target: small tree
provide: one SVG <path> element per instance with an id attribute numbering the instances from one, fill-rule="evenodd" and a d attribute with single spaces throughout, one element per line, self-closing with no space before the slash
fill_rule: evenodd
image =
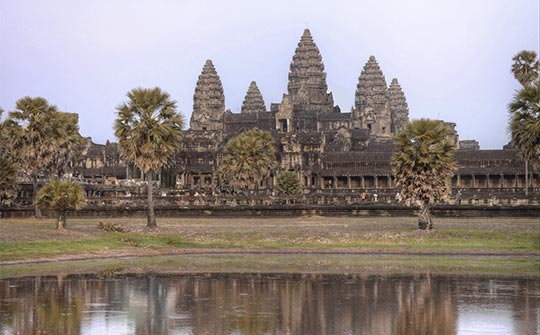
<path id="1" fill-rule="evenodd" d="M 69 210 L 78 210 L 85 205 L 85 193 L 81 185 L 76 182 L 56 179 L 48 182 L 42 187 L 38 193 L 37 202 L 38 207 L 49 212 L 56 212 L 57 218 L 57 229 L 62 230 L 66 228 L 66 215 Z"/>
<path id="2" fill-rule="evenodd" d="M 115 122 L 115 134 L 119 141 L 119 145 L 122 156 L 139 168 L 146 175 L 147 185 L 148 216 L 147 227 L 157 227 L 154 210 L 152 182 L 154 172 L 171 163 L 174 156 L 179 147 L 182 133 L 183 121 L 182 116 L 176 113 L 176 102 L 170 99 L 170 95 L 157 87 L 152 89 L 136 88 L 127 93 L 129 99 L 128 103 L 122 103 L 118 108 L 118 116 Z"/>
<path id="3" fill-rule="evenodd" d="M 395 137 L 396 151 L 392 158 L 392 164 L 397 185 L 402 196 L 402 200 L 420 201 L 421 207 L 421 213 L 419 217 L 419 229 L 432 229 L 433 225 L 430 209 L 433 204 L 447 199 L 451 191 L 451 179 L 456 168 L 455 152 L 456 146 L 449 140 L 447 127 L 440 121 L 421 119 L 408 123 L 404 131 Z"/>
<path id="4" fill-rule="evenodd" d="M 294 172 L 288 171 L 283 171 L 278 177 L 276 183 L 276 189 L 280 194 L 287 195 L 296 195 L 302 192 L 302 186 L 300 181 L 298 177 Z"/>
<path id="5" fill-rule="evenodd" d="M 274 139 L 269 132 L 254 128 L 240 134 L 232 139 L 225 145 L 224 152 L 225 156 L 218 167 L 218 175 L 222 181 L 226 181 L 232 186 L 237 189 L 246 189 L 257 186 L 260 181 L 265 177 L 269 175 L 270 170 L 276 166 L 276 147 Z"/>

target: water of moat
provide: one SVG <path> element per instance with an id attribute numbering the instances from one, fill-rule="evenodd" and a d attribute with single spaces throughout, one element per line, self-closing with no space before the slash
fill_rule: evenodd
<path id="1" fill-rule="evenodd" d="M 534 279 L 491 279 L 468 277 L 445 277 L 428 275 L 384 276 L 243 274 L 201 275 L 156 275 L 149 274 L 103 278 L 82 275 L 35 277 L 0 279 L 0 334 L 299 334 L 540 334 L 540 283 Z"/>

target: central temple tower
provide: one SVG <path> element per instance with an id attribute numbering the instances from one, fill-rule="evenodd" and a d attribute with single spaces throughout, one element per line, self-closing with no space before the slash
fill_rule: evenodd
<path id="1" fill-rule="evenodd" d="M 288 90 L 289 98 L 294 110 L 321 113 L 333 111 L 333 98 L 331 93 L 327 93 L 328 89 L 321 55 L 318 48 L 314 42 L 309 29 L 305 29 L 292 60 L 288 77 Z"/>

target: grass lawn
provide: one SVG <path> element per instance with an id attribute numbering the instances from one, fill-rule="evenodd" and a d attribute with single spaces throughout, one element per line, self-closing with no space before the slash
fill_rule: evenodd
<path id="1" fill-rule="evenodd" d="M 174 253 L 188 250 L 223 250 L 309 252 L 318 251 L 328 252 L 397 253 L 499 254 L 521 254 L 540 255 L 540 219 L 532 218 L 461 218 L 435 219 L 435 230 L 426 232 L 416 229 L 416 219 L 411 217 L 397 218 L 354 218 L 336 217 L 258 218 L 166 218 L 158 219 L 159 228 L 151 231 L 145 229 L 145 219 L 136 218 L 114 219 L 104 218 L 68 219 L 68 229 L 63 232 L 56 231 L 53 219 L 0 219 L 0 261 L 29 260 L 59 257 L 63 258 L 88 256 L 143 255 L 159 253 Z M 99 221 L 117 224 L 123 227 L 125 232 L 110 233 L 96 228 Z"/>

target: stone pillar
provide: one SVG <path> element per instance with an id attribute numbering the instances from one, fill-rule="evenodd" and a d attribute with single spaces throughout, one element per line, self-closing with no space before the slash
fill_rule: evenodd
<path id="1" fill-rule="evenodd" d="M 365 189 L 365 181 L 364 176 L 361 176 L 361 188 L 364 189 Z"/>
<path id="2" fill-rule="evenodd" d="M 388 181 L 388 188 L 392 188 L 393 187 L 392 184 L 392 177 L 390 174 L 388 177 L 387 175 Z"/>
<path id="3" fill-rule="evenodd" d="M 475 188 L 476 188 L 476 182 L 475 175 L 473 174 L 471 175 L 472 179 L 472 187 Z"/>
<path id="4" fill-rule="evenodd" d="M 500 174 L 499 188 L 503 188 L 504 186 L 504 174 Z"/>
<path id="5" fill-rule="evenodd" d="M 376 175 L 374 175 L 374 188 L 377 189 L 378 189 L 378 180 Z"/>
<path id="6" fill-rule="evenodd" d="M 458 188 L 462 188 L 460 175 L 459 174 L 457 175 L 456 186 Z"/>
<path id="7" fill-rule="evenodd" d="M 337 178 L 338 177 L 334 175 L 333 178 L 333 188 L 336 189 L 338 188 Z"/>
<path id="8" fill-rule="evenodd" d="M 351 176 L 347 176 L 347 185 L 348 189 L 351 189 L 352 188 L 351 181 Z"/>

